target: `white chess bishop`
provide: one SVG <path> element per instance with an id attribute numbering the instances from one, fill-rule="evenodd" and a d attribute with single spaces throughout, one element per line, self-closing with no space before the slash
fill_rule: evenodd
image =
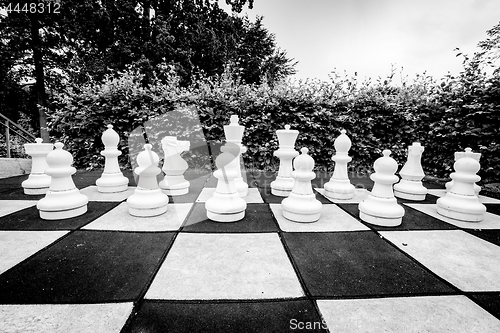
<path id="1" fill-rule="evenodd" d="M 465 152 L 455 152 L 454 157 L 455 162 L 461 158 L 465 157 Z M 478 162 L 480 162 L 481 153 L 477 153 L 471 152 L 471 156 L 470 154 L 469 157 L 473 158 Z M 445 184 L 446 191 L 449 192 L 453 185 L 454 181 L 453 179 Z M 474 185 L 474 190 L 476 195 L 479 195 L 480 190 L 481 192 L 481 188 L 479 185 L 475 184 Z"/>
<path id="2" fill-rule="evenodd" d="M 53 144 L 49 143 L 42 143 L 43 139 L 39 138 L 35 138 L 36 143 L 30 143 L 24 144 L 25 152 L 32 157 L 32 163 L 31 172 L 28 178 L 21 184 L 24 189 L 24 193 L 28 195 L 37 195 L 46 194 L 49 188 L 51 180 L 51 177 L 44 173 L 48 166 L 46 160 L 47 154 L 53 150 Z"/>
<path id="3" fill-rule="evenodd" d="M 452 186 L 445 196 L 438 199 L 436 203 L 438 213 L 446 217 L 458 220 L 470 222 L 480 222 L 484 217 L 486 210 L 485 205 L 480 202 L 474 190 L 474 183 L 480 180 L 480 176 L 476 174 L 480 169 L 480 165 L 471 148 L 466 148 L 464 156 L 457 159 L 454 165 L 455 172 L 450 175 L 453 180 Z"/>
<path id="4" fill-rule="evenodd" d="M 241 154 L 247 151 L 246 147 L 242 145 L 242 139 L 245 127 L 238 124 L 239 118 L 237 115 L 231 115 L 230 120 L 230 124 L 224 126 L 224 130 L 226 142 L 231 143 L 237 145 L 240 149 L 237 156 L 231 162 L 229 167 L 231 167 L 238 173 L 234 180 L 235 185 L 238 192 L 241 197 L 244 197 L 248 195 L 248 184 L 243 180 L 241 170 Z"/>
<path id="5" fill-rule="evenodd" d="M 165 174 L 164 179 L 159 184 L 160 187 L 165 194 L 173 196 L 180 196 L 188 193 L 189 191 L 190 182 L 185 179 L 183 174 L 188 168 L 187 162 L 181 157 L 180 153 L 190 150 L 190 142 L 178 140 L 175 136 L 167 136 L 161 141 L 164 152 L 164 164 L 162 169 Z"/>
<path id="6" fill-rule="evenodd" d="M 421 180 L 425 175 L 421 163 L 421 158 L 424 148 L 419 142 L 415 142 L 410 146 L 408 148 L 408 152 L 407 161 L 400 172 L 401 179 L 400 182 L 394 185 L 394 193 L 396 197 L 409 200 L 417 201 L 421 201 L 425 200 L 427 192 L 427 188 L 424 187 Z"/>
<path id="7" fill-rule="evenodd" d="M 138 166 L 133 170 L 139 177 L 137 186 L 132 195 L 128 197 L 127 202 L 130 215 L 140 217 L 148 217 L 160 215 L 166 212 L 168 208 L 169 197 L 161 191 L 162 190 L 158 187 L 157 176 L 162 170 L 158 167 L 159 159 L 157 154 L 151 150 L 153 145 L 145 143 L 144 148 L 145 150 L 138 154 L 137 159 Z"/>
<path id="8" fill-rule="evenodd" d="M 217 186 L 213 196 L 206 201 L 205 206 L 207 213 L 207 217 L 212 220 L 218 222 L 233 222 L 238 221 L 244 218 L 247 205 L 246 201 L 239 194 L 235 183 L 235 179 L 239 174 L 231 164 L 234 159 L 238 156 L 240 149 L 238 145 L 231 143 L 227 143 L 221 149 L 222 153 L 216 158 L 216 163 L 217 169 L 213 174 L 218 180 Z"/>
<path id="9" fill-rule="evenodd" d="M 305 222 L 305 223 L 318 221 L 321 215 L 322 204 L 316 197 L 312 188 L 311 182 L 316 176 L 313 170 L 315 164 L 313 158 L 308 153 L 308 148 L 301 148 L 301 155 L 295 158 L 293 162 L 294 171 L 291 174 L 295 181 L 294 186 L 288 197 L 283 199 L 281 204 L 283 215 L 286 219 L 296 222 Z"/>
<path id="10" fill-rule="evenodd" d="M 37 208 L 42 219 L 51 220 L 57 220 L 75 217 L 83 214 L 87 211 L 88 197 L 81 193 L 75 185 L 71 176 L 77 172 L 75 168 L 71 166 L 73 162 L 73 158 L 71 154 L 63 149 L 63 143 L 59 142 L 54 144 L 55 148 L 46 157 L 47 167 L 44 172 L 51 177 L 51 183 L 45 197 L 38 201 Z"/>
<path id="11" fill-rule="evenodd" d="M 126 191 L 128 187 L 129 179 L 124 176 L 123 175 L 119 167 L 118 158 L 122 153 L 117 147 L 120 139 L 118 133 L 113 130 L 113 125 L 107 125 L 107 130 L 102 134 L 101 139 L 105 147 L 105 149 L 99 153 L 105 157 L 105 163 L 104 170 L 100 178 L 96 180 L 98 192 L 109 193 L 121 192 Z"/>
<path id="12" fill-rule="evenodd" d="M 334 146 L 337 153 L 331 158 L 335 163 L 333 175 L 329 181 L 324 185 L 325 195 L 329 198 L 341 200 L 347 200 L 354 197 L 355 187 L 350 182 L 347 171 L 347 164 L 353 159 L 348 154 L 352 142 L 346 134 L 346 130 L 342 129 L 340 135 L 334 140 Z"/>
<path id="13" fill-rule="evenodd" d="M 397 182 L 399 178 L 395 174 L 399 165 L 394 159 L 390 157 L 391 150 L 383 150 L 383 156 L 377 159 L 374 164 L 375 173 L 371 174 L 370 178 L 375 182 L 372 190 L 366 199 L 359 204 L 360 219 L 364 221 L 376 225 L 388 227 L 394 227 L 400 225 L 405 212 L 404 208 L 398 204 L 393 191 L 393 184 Z"/>
<path id="14" fill-rule="evenodd" d="M 285 125 L 285 129 L 278 130 L 276 131 L 279 142 L 279 149 L 272 154 L 280 159 L 280 163 L 277 178 L 270 185 L 272 194 L 277 196 L 286 197 L 289 195 L 293 188 L 294 184 L 294 180 L 291 175 L 292 169 L 292 159 L 300 154 L 294 149 L 296 139 L 297 139 L 299 132 L 298 130 L 291 130 L 289 125 Z"/>

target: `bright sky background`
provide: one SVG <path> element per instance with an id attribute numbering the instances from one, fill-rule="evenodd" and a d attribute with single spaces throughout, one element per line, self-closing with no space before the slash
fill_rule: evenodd
<path id="1" fill-rule="evenodd" d="M 456 57 L 455 47 L 472 56 L 478 42 L 487 38 L 486 32 L 500 21 L 500 0 L 255 0 L 253 10 L 245 10 L 252 21 L 256 15 L 264 17 L 263 24 L 271 33 L 275 34 L 278 47 L 287 51 L 288 56 L 298 61 L 296 77 L 300 79 L 315 78 L 327 80 L 330 72 L 335 70 L 353 75 L 356 71 L 359 77 L 385 77 L 390 74 L 391 64 L 394 64 L 399 78 L 399 71 L 403 66 L 403 74 L 412 77 L 417 73 L 422 74 L 424 71 L 438 79 L 449 73 L 458 74 L 462 68 L 462 57 Z M 224 0 L 219 0 L 222 8 Z"/>

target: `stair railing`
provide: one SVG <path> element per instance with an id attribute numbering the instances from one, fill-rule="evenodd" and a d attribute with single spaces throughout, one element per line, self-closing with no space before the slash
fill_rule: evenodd
<path id="1" fill-rule="evenodd" d="M 35 136 L 30 133 L 23 128 L 18 124 L 13 121 L 4 115 L 0 113 L 0 117 L 1 123 L 5 128 L 5 136 L 6 146 L 7 158 L 11 157 L 10 133 L 11 131 L 18 136 L 22 138 L 27 142 L 32 142 L 35 140 Z"/>

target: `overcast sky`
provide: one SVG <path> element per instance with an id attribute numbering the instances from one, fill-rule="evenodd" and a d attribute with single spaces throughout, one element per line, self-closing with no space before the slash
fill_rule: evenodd
<path id="1" fill-rule="evenodd" d="M 438 79 L 450 72 L 455 75 L 461 70 L 462 58 L 457 58 L 453 49 L 458 48 L 472 55 L 478 42 L 486 38 L 486 32 L 500 21 L 500 0 L 255 0 L 253 9 L 246 11 L 251 19 L 258 15 L 264 17 L 264 26 L 275 35 L 278 46 L 287 51 L 289 57 L 299 61 L 297 78 L 312 78 L 327 79 L 329 73 L 335 69 L 342 72 L 346 70 L 351 76 L 356 71 L 360 77 L 388 76 L 392 63 L 398 70 L 403 66 L 403 73 L 411 76 L 425 71 Z"/>

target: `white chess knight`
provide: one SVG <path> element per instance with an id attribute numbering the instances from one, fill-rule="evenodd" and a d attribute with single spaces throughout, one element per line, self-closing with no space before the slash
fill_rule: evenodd
<path id="1" fill-rule="evenodd" d="M 455 162 L 459 159 L 465 157 L 465 152 L 455 152 L 454 157 Z M 472 155 L 468 155 L 473 158 L 478 162 L 480 162 L 481 153 L 477 153 L 471 152 Z M 449 192 L 449 191 L 452 187 L 454 182 L 453 179 L 445 184 L 446 191 Z M 476 195 L 479 195 L 480 190 L 481 192 L 481 188 L 479 185 L 475 184 L 474 185 L 474 190 Z"/>
<path id="2" fill-rule="evenodd" d="M 128 197 L 127 202 L 130 215 L 140 217 L 148 217 L 160 215 L 167 211 L 169 199 L 167 195 L 162 192 L 158 185 L 156 176 L 162 171 L 158 166 L 159 158 L 157 154 L 151 150 L 153 145 L 145 143 L 144 148 L 145 150 L 138 154 L 137 159 L 138 166 L 133 170 L 139 177 L 137 186 L 132 195 Z"/>
<path id="3" fill-rule="evenodd" d="M 129 179 L 124 176 L 119 168 L 118 157 L 123 153 L 117 149 L 120 138 L 117 132 L 113 130 L 113 125 L 107 125 L 107 130 L 102 134 L 101 138 L 105 148 L 100 154 L 105 157 L 105 163 L 104 170 L 100 178 L 96 180 L 98 192 L 109 193 L 121 192 L 126 191 L 128 187 Z"/>
<path id="4" fill-rule="evenodd" d="M 354 197 L 355 187 L 350 182 L 347 171 L 347 164 L 353 159 L 348 154 L 352 142 L 346 134 L 346 130 L 342 129 L 340 135 L 334 140 L 334 146 L 337 153 L 331 158 L 335 163 L 333 175 L 329 181 L 324 185 L 325 195 L 326 196 L 333 199 L 344 200 L 352 199 Z"/>
<path id="5" fill-rule="evenodd" d="M 234 169 L 238 173 L 234 180 L 235 185 L 238 192 L 241 197 L 244 197 L 248 195 L 248 184 L 243 180 L 241 170 L 241 154 L 247 151 L 246 147 L 242 145 L 242 139 L 245 127 L 238 124 L 239 118 L 237 115 L 231 115 L 230 120 L 230 124 L 224 126 L 224 130 L 226 141 L 227 143 L 231 143 L 237 145 L 239 149 L 238 155 L 232 160 L 229 167 Z"/>
<path id="6" fill-rule="evenodd" d="M 415 142 L 410 146 L 408 148 L 408 152 L 407 161 L 400 172 L 401 178 L 400 182 L 394 185 L 394 193 L 396 197 L 409 200 L 420 201 L 425 200 L 427 192 L 427 188 L 422 185 L 422 179 L 425 175 L 421 163 L 421 158 L 424 148 L 419 142 Z"/>
<path id="7" fill-rule="evenodd" d="M 42 143 L 43 139 L 39 138 L 35 138 L 36 143 L 30 143 L 24 144 L 25 152 L 32 157 L 32 164 L 30 176 L 20 185 L 24 188 L 24 193 L 28 195 L 37 195 L 46 194 L 49 188 L 51 180 L 51 177 L 44 173 L 48 166 L 46 160 L 47 154 L 53 150 L 53 144 L 49 143 Z"/>
<path id="8" fill-rule="evenodd" d="M 278 130 L 276 131 L 279 142 L 279 149 L 272 154 L 280 159 L 280 163 L 277 178 L 270 185 L 272 194 L 278 196 L 287 197 L 293 189 L 294 184 L 294 180 L 291 176 L 292 168 L 292 159 L 300 154 L 294 149 L 296 139 L 297 139 L 299 132 L 298 130 L 291 130 L 289 125 L 285 125 L 285 129 Z"/>
<path id="9" fill-rule="evenodd" d="M 190 149 L 190 142 L 177 140 L 176 136 L 167 136 L 161 141 L 164 152 L 164 164 L 162 169 L 165 174 L 164 179 L 159 184 L 160 187 L 165 194 L 173 196 L 177 196 L 187 194 L 189 191 L 190 182 L 185 179 L 183 174 L 188 168 L 188 164 L 179 154 Z"/>
<path id="10" fill-rule="evenodd" d="M 42 219 L 51 220 L 57 220 L 75 217 L 83 214 L 87 211 L 88 197 L 81 193 L 75 185 L 71 176 L 77 172 L 75 168 L 71 166 L 73 162 L 73 158 L 70 153 L 62 149 L 64 145 L 60 141 L 54 144 L 55 148 L 47 155 L 46 160 L 49 167 L 45 169 L 45 173 L 51 177 L 51 183 L 45 197 L 38 201 L 37 208 Z"/>
<path id="11" fill-rule="evenodd" d="M 474 183 L 480 180 L 480 176 L 476 174 L 480 169 L 480 165 L 476 157 L 470 148 L 466 148 L 463 156 L 457 159 L 454 165 L 455 172 L 450 175 L 453 180 L 452 186 L 445 196 L 438 199 L 436 203 L 438 213 L 446 217 L 458 220 L 470 222 L 480 222 L 484 217 L 486 210 L 485 205 L 480 202 L 474 190 Z"/>
<path id="12" fill-rule="evenodd" d="M 399 178 L 395 174 L 399 165 L 394 159 L 390 157 L 391 150 L 383 150 L 383 157 L 378 158 L 374 164 L 375 173 L 371 174 L 370 178 L 375 182 L 372 190 L 366 199 L 359 204 L 360 219 L 364 221 L 376 225 L 388 227 L 394 227 L 400 225 L 405 212 L 404 208 L 398 204 L 393 192 L 393 184 L 397 182 Z"/>
<path id="13" fill-rule="evenodd" d="M 296 222 L 315 222 L 321 217 L 322 204 L 316 197 L 312 188 L 311 182 L 316 176 L 313 170 L 315 164 L 313 158 L 308 153 L 308 148 L 303 148 L 301 148 L 301 155 L 295 158 L 293 162 L 294 171 L 292 171 L 291 176 L 295 179 L 294 186 L 289 196 L 283 199 L 281 204 L 283 215 L 286 219 Z"/>
<path id="14" fill-rule="evenodd" d="M 242 198 L 238 192 L 234 181 L 238 174 L 237 170 L 231 165 L 232 161 L 238 156 L 240 149 L 238 145 L 231 143 L 227 143 L 221 149 L 222 153 L 216 158 L 216 163 L 217 169 L 213 174 L 218 180 L 217 186 L 213 196 L 206 201 L 205 206 L 207 213 L 207 217 L 212 220 L 218 222 L 233 222 L 238 221 L 244 218 L 247 205 L 246 201 Z"/>

